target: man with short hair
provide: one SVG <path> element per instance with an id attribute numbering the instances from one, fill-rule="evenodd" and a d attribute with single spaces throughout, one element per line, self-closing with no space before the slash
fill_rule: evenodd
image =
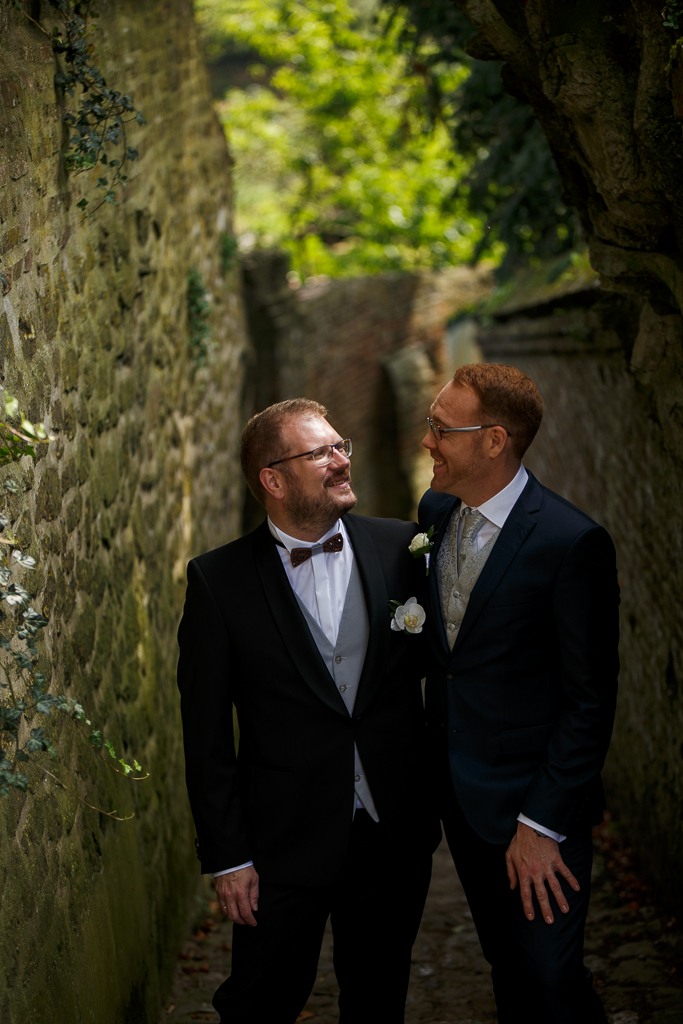
<path id="1" fill-rule="evenodd" d="M 492 975 L 500 1024 L 604 1024 L 606 1017 L 583 962 L 583 934 L 588 904 L 592 853 L 590 826 L 602 820 L 603 796 L 600 775 L 612 730 L 618 671 L 618 591 L 614 547 L 607 532 L 571 504 L 542 486 L 520 462 L 540 425 L 544 407 L 536 385 L 517 368 L 493 364 L 474 364 L 459 368 L 432 405 L 428 432 L 422 442 L 434 459 L 434 476 L 418 512 L 423 531 L 434 527 L 427 618 L 432 657 L 426 684 L 427 721 L 437 756 L 437 786 L 444 829 Z"/>
<path id="2" fill-rule="evenodd" d="M 413 947 L 431 875 L 431 855 L 440 838 L 438 820 L 427 811 L 421 678 L 424 666 L 423 637 L 391 629 L 389 600 L 407 601 L 424 581 L 424 571 L 407 550 L 418 528 L 412 523 L 348 515 L 356 502 L 350 479 L 351 442 L 332 429 L 323 406 L 303 398 L 273 405 L 250 420 L 243 433 L 240 462 L 251 490 L 267 511 L 267 520 L 249 535 L 189 562 L 186 605 L 179 633 L 179 669 L 187 780 L 203 872 L 212 872 L 219 903 L 234 923 L 232 975 L 216 992 L 213 1003 L 227 1024 L 294 1024 L 314 984 L 325 923 L 331 914 L 342 1024 L 402 1024 Z M 235 754 L 232 726 L 233 702 L 240 722 L 239 755 Z"/>

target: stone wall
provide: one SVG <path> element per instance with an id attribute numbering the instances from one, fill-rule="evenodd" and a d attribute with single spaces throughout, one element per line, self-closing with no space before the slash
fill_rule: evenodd
<path id="1" fill-rule="evenodd" d="M 71 728 L 54 732 L 67 764 L 54 771 L 91 804 L 136 818 L 117 824 L 35 775 L 28 795 L 0 799 L 0 1019 L 7 1024 L 141 1024 L 156 1022 L 199 876 L 184 782 L 175 673 L 177 627 L 183 603 L 185 562 L 194 554 L 232 539 L 239 531 L 243 493 L 234 457 L 242 418 L 242 382 L 246 349 L 238 271 L 221 268 L 220 235 L 231 230 L 230 164 L 222 132 L 212 113 L 205 73 L 198 56 L 190 0 L 100 0 L 93 55 L 111 85 L 131 94 L 149 123 L 130 134 L 140 153 L 120 202 L 85 220 L 75 203 L 95 194 L 92 180 L 66 177 L 60 153 L 66 137 L 53 85 L 55 66 L 49 41 L 9 0 L 0 0 L 0 268 L 7 282 L 0 318 L 0 382 L 38 422 L 44 420 L 56 437 L 34 469 L 27 458 L 14 472 L 25 492 L 9 505 L 18 537 L 39 562 L 34 589 L 49 615 L 44 660 L 54 691 L 76 696 L 123 754 L 137 757 L 151 777 L 133 785 L 108 770 Z M 188 341 L 187 290 L 190 267 L 200 272 L 210 298 L 213 351 L 211 365 L 197 368 Z M 51 31 L 55 13 L 46 3 L 23 7 Z"/>
<path id="2" fill-rule="evenodd" d="M 485 297 L 491 289 L 490 270 L 462 267 L 436 274 L 387 273 L 370 277 L 330 281 L 294 290 L 288 286 L 286 259 L 279 253 L 259 253 L 244 260 L 245 297 L 256 358 L 250 400 L 255 411 L 284 398 L 307 396 L 328 406 L 331 422 L 342 435 L 353 438 L 352 473 L 360 514 L 414 518 L 419 499 L 431 480 L 431 461 L 419 444 L 425 432 L 429 406 L 442 379 L 449 374 L 450 350 L 447 341 L 447 322 Z M 261 513 L 249 503 L 247 526 L 256 521 Z"/>
<path id="3" fill-rule="evenodd" d="M 609 530 L 616 543 L 622 593 L 620 694 L 615 732 L 605 772 L 608 806 L 621 822 L 666 905 L 680 908 L 683 892 L 679 869 L 683 858 L 683 744 L 683 618 L 680 607 L 683 590 L 683 331 L 679 315 L 656 315 L 647 302 L 601 291 L 595 274 L 515 298 L 487 311 L 489 318 L 478 326 L 477 339 L 485 359 L 517 365 L 538 383 L 547 406 L 543 426 L 525 461 L 542 482 L 586 511 Z"/>

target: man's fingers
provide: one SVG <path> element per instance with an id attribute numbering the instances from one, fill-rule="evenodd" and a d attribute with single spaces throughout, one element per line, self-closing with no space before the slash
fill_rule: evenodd
<path id="1" fill-rule="evenodd" d="M 517 886 L 519 882 L 519 876 L 512 857 L 507 852 L 506 857 L 506 863 L 507 873 L 510 884 L 510 889 L 514 890 Z"/>
<path id="2" fill-rule="evenodd" d="M 245 892 L 237 894 L 237 907 L 242 920 L 237 923 L 243 923 L 253 927 L 257 925 L 257 923 L 253 915 L 251 902 L 249 894 Z"/>
<path id="3" fill-rule="evenodd" d="M 530 884 L 528 879 L 520 879 L 520 894 L 525 914 L 528 920 L 533 920 L 535 916 Z"/>
<path id="4" fill-rule="evenodd" d="M 575 891 L 580 891 L 580 885 L 570 870 L 561 859 L 559 863 L 555 867 L 555 871 L 559 872 L 569 883 Z"/>
<path id="5" fill-rule="evenodd" d="M 227 895 L 223 909 L 223 910 L 226 915 L 233 923 L 244 924 L 236 902 L 232 896 L 233 895 Z"/>
<path id="6" fill-rule="evenodd" d="M 250 906 L 252 911 L 258 911 L 259 888 L 258 879 L 252 885 L 250 890 L 249 897 Z"/>
<path id="7" fill-rule="evenodd" d="M 567 913 L 569 909 L 565 896 L 557 876 L 553 873 L 548 880 L 548 883 L 555 899 L 562 912 Z"/>
<path id="8" fill-rule="evenodd" d="M 537 899 L 539 903 L 542 915 L 547 924 L 552 924 L 554 920 L 545 883 L 545 876 L 539 875 L 534 880 L 534 887 Z"/>

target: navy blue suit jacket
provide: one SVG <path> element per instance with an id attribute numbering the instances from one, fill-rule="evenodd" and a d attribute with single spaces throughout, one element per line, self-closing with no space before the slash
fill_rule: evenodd
<path id="1" fill-rule="evenodd" d="M 610 739 L 614 716 L 618 669 L 618 588 L 614 545 L 607 531 L 565 500 L 544 487 L 530 474 L 525 488 L 504 525 L 473 591 L 452 653 L 447 647 L 436 568 L 438 551 L 459 498 L 427 491 L 419 506 L 420 528 L 435 527 L 426 622 L 432 650 L 426 689 L 427 721 L 433 733 L 447 739 L 453 787 L 467 820 L 482 839 L 492 843 L 507 843 L 515 833 L 519 812 L 552 830 L 568 836 L 580 826 L 600 822 L 604 803 L 600 774 Z"/>

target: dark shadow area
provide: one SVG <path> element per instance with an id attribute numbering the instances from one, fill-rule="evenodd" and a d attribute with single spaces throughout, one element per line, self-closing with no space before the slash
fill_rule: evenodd
<path id="1" fill-rule="evenodd" d="M 409 480 L 402 466 L 399 448 L 399 426 L 395 394 L 388 372 L 383 367 L 378 389 L 375 424 L 371 454 L 372 471 L 376 487 L 376 515 L 380 517 L 392 517 L 410 521 L 413 501 Z"/>

